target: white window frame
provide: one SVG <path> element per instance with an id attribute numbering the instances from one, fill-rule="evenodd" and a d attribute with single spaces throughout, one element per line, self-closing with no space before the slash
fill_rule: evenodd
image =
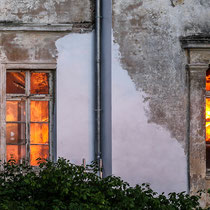
<path id="1" fill-rule="evenodd" d="M 15 99 L 15 94 L 6 94 L 6 72 L 9 71 L 23 71 L 30 72 L 28 71 L 35 72 L 52 72 L 53 78 L 49 77 L 50 87 L 53 87 L 53 90 L 50 90 L 51 94 L 49 98 L 41 94 L 39 95 L 35 95 L 30 99 L 39 100 L 46 100 L 46 99 L 50 101 L 49 124 L 49 160 L 56 160 L 56 133 L 55 126 L 56 128 L 55 115 L 56 115 L 55 110 L 55 97 L 56 93 L 55 89 L 56 81 L 55 77 L 56 63 L 2 63 L 4 64 L 0 64 L 0 157 L 1 161 L 6 161 L 6 101 L 9 97 L 14 100 L 20 97 L 20 93 Z M 29 160 L 30 155 L 29 150 L 28 151 L 29 145 L 26 149 L 26 153 L 29 154 L 25 157 Z M 29 80 L 29 76 L 26 76 L 26 80 L 28 78 Z M 28 116 L 31 113 L 27 113 Z M 28 132 L 28 129 L 25 131 Z"/>

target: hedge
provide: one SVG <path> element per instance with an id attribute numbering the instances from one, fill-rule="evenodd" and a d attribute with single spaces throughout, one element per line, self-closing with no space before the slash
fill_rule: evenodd
<path id="1" fill-rule="evenodd" d="M 2 163 L 1 166 L 2 170 L 0 172 L 0 209 L 19 210 L 35 209 L 44 210 L 62 210 L 71 209 L 75 210 L 90 209 L 107 209 L 105 210 L 114 209 L 121 209 L 119 210 L 129 209 L 174 210 L 178 209 L 182 210 L 199 209 L 199 196 L 190 196 L 184 192 L 178 193 L 171 193 L 167 196 L 164 194 L 158 194 L 152 190 L 148 184 L 137 185 L 133 188 L 119 177 L 111 176 L 101 179 L 97 174 L 98 169 L 95 163 L 94 163 L 85 167 L 72 164 L 67 160 L 61 158 L 56 162 L 54 163 L 50 161 L 41 162 L 38 168 L 31 167 L 26 163 L 18 165 L 12 160 L 7 163 Z"/>

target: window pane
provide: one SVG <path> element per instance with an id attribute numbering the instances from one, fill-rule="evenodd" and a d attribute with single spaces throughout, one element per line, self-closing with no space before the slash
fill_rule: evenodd
<path id="1" fill-rule="evenodd" d="M 30 140 L 31 144 L 39 144 L 43 143 L 44 144 L 48 143 L 48 138 L 49 134 L 48 123 L 31 123 L 30 128 Z"/>
<path id="2" fill-rule="evenodd" d="M 210 122 L 206 122 L 206 141 L 210 142 Z"/>
<path id="3" fill-rule="evenodd" d="M 31 145 L 30 148 L 30 161 L 31 165 L 38 165 L 37 161 L 38 163 L 38 161 L 35 159 L 40 158 L 48 159 L 49 155 L 49 146 L 45 145 Z"/>
<path id="4" fill-rule="evenodd" d="M 210 98 L 206 98 L 206 120 L 210 120 Z"/>
<path id="5" fill-rule="evenodd" d="M 25 149 L 25 145 L 7 145 L 7 161 L 9 161 L 11 159 L 15 159 L 16 163 L 20 163 L 20 159 L 25 159 L 26 157 Z"/>
<path id="6" fill-rule="evenodd" d="M 49 74 L 47 73 L 31 73 L 31 94 L 48 94 L 49 92 Z"/>
<path id="7" fill-rule="evenodd" d="M 31 101 L 31 122 L 48 122 L 49 118 L 49 113 L 48 108 L 49 110 L 48 101 Z"/>
<path id="8" fill-rule="evenodd" d="M 7 144 L 16 144 L 25 143 L 25 124 L 23 123 L 7 123 L 6 126 L 6 140 Z"/>
<path id="9" fill-rule="evenodd" d="M 24 123 L 25 119 L 25 102 L 23 101 L 7 101 L 6 104 L 6 121 L 23 121 Z"/>
<path id="10" fill-rule="evenodd" d="M 24 94 L 25 92 L 25 73 L 23 72 L 7 72 L 6 75 L 6 93 L 11 94 Z"/>
<path id="11" fill-rule="evenodd" d="M 206 91 L 210 91 L 210 70 L 209 68 L 206 72 Z"/>

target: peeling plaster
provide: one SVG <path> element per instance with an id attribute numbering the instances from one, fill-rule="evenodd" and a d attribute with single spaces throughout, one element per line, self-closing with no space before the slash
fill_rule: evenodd
<path id="1" fill-rule="evenodd" d="M 0 33 L 0 39 L 1 45 L 3 49 L 1 52 L 3 57 L 1 58 L 3 61 L 3 58 L 9 61 L 26 61 L 28 62 L 43 61 L 47 62 L 56 60 L 57 51 L 55 45 L 56 40 L 65 35 L 66 34 L 50 33 L 33 33 L 29 32 L 25 33 L 21 32 L 4 32 Z"/>
<path id="2" fill-rule="evenodd" d="M 140 184 L 147 182 L 151 184 L 152 189 L 160 193 L 165 192 L 165 193 L 187 191 L 187 159 L 183 148 L 175 139 L 171 137 L 169 131 L 160 126 L 153 123 L 148 124 L 145 112 L 149 107 L 149 101 L 145 102 L 146 94 L 136 90 L 135 85 L 128 74 L 128 72 L 123 69 L 120 63 L 119 45 L 115 44 L 113 45 L 112 78 L 112 144 L 113 166 L 113 174 L 122 177 L 122 179 L 130 183 L 131 185 Z"/>
<path id="3" fill-rule="evenodd" d="M 92 8 L 93 0 L 76 0 L 78 1 L 70 0 L 35 0 L 37 1 L 31 0 L 0 0 L 0 21 L 8 22 L 10 21 L 14 22 L 31 23 L 43 23 L 54 24 L 59 23 L 82 22 L 92 22 L 93 18 L 93 13 Z"/>
<path id="4" fill-rule="evenodd" d="M 136 89 L 140 92 L 144 92 L 144 99 L 148 104 L 149 108 L 147 112 L 148 123 L 154 123 L 170 131 L 171 137 L 177 139 L 185 148 L 186 130 L 186 108 L 187 102 L 186 75 L 185 64 L 187 63 L 185 54 L 181 47 L 179 37 L 187 35 L 210 31 L 210 14 L 209 1 L 199 1 L 195 0 L 181 1 L 176 1 L 176 7 L 172 7 L 170 1 L 160 0 L 155 1 L 149 0 L 139 1 L 133 0 L 129 1 L 123 0 L 113 0 L 113 20 L 114 42 L 119 43 L 119 50 L 121 54 L 121 63 L 134 83 Z"/>

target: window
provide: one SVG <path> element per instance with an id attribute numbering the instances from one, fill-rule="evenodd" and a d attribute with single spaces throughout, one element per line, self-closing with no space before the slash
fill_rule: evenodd
<path id="1" fill-rule="evenodd" d="M 53 76 L 53 71 L 45 70 L 7 70 L 6 75 L 6 157 L 7 161 L 12 158 L 18 163 L 21 163 L 24 159 L 29 161 L 31 165 L 38 165 L 37 158 L 52 159 L 53 135 L 52 136 L 53 124 L 53 109 L 54 99 Z"/>
<path id="2" fill-rule="evenodd" d="M 190 193 L 195 194 L 200 190 L 208 190 L 210 187 L 210 71 L 208 67 L 210 62 L 210 37 L 205 35 L 197 35 L 195 36 L 181 37 L 182 47 L 185 51 L 187 60 L 186 71 L 186 130 L 186 151 L 188 155 L 188 183 Z M 204 203 L 207 202 L 205 196 L 202 198 Z"/>

